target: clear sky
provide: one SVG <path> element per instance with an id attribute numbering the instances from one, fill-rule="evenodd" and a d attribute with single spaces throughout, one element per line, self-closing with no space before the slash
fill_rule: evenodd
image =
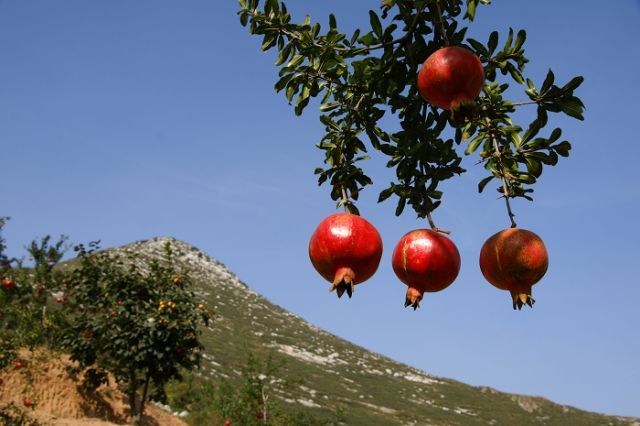
<path id="1" fill-rule="evenodd" d="M 327 330 L 367 348 L 435 374 L 506 391 L 543 396 L 589 410 L 640 417 L 640 285 L 639 211 L 637 109 L 640 58 L 640 2 L 633 0 L 597 3 L 570 1 L 499 1 L 480 9 L 471 34 L 484 41 L 493 28 L 505 35 L 509 26 L 527 29 L 528 74 L 540 83 L 550 66 L 561 83 L 580 73 L 587 78 L 578 93 L 587 106 L 585 122 L 553 116 L 553 123 L 563 127 L 574 148 L 571 157 L 546 170 L 536 189 L 534 203 L 516 202 L 514 206 L 520 226 L 536 231 L 545 241 L 551 258 L 548 274 L 534 289 L 536 308 L 513 312 L 509 295 L 486 284 L 478 268 L 478 253 L 484 240 L 509 224 L 503 204 L 492 191 L 477 195 L 476 186 L 484 171 L 473 165 L 475 157 L 464 160 L 470 172 L 444 185 L 445 199 L 435 215 L 439 226 L 452 230 L 463 260 L 459 279 L 446 291 L 427 296 L 418 312 L 403 309 L 405 287 L 395 277 L 389 263 L 395 242 L 410 229 L 427 226 L 410 212 L 396 219 L 393 200 L 377 205 L 377 194 L 392 178 L 376 152 L 366 166 L 375 183 L 362 196 L 359 209 L 379 230 L 386 246 L 379 272 L 356 290 L 354 298 L 338 300 L 308 262 L 307 240 L 320 220 L 335 211 L 326 187 L 317 187 L 313 170 L 324 158 L 315 146 L 322 134 L 316 103 L 300 119 L 272 88 L 277 75 L 274 53 L 260 53 L 261 38 L 249 36 L 236 19 L 236 1 L 168 1 L 0 0 L 0 214 L 13 217 L 5 231 L 11 253 L 17 256 L 31 239 L 48 234 L 67 234 L 75 243 L 101 239 L 105 248 L 156 236 L 174 236 L 195 245 L 224 263 L 246 283 L 272 301 Z M 311 2 L 291 0 L 289 5 L 298 21 L 307 13 L 326 24 L 328 12 L 335 11 L 340 25 L 349 30 L 368 23 L 367 9 L 376 2 L 327 0 Z"/>

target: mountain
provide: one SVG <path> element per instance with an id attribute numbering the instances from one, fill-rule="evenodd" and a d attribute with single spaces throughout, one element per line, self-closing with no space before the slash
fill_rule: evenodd
<path id="1" fill-rule="evenodd" d="M 198 294 L 215 314 L 215 320 L 203 331 L 202 341 L 207 349 L 202 371 L 204 377 L 233 379 L 239 377 L 248 351 L 265 356 L 270 353 L 276 362 L 281 361 L 286 367 L 279 372 L 282 380 L 304 379 L 304 383 L 276 395 L 284 406 L 296 411 L 307 410 L 319 416 L 329 416 L 342 408 L 348 425 L 621 425 L 640 425 L 640 419 L 607 416 L 553 403 L 547 399 L 504 393 L 488 387 L 474 387 L 452 380 L 434 376 L 367 350 L 322 330 L 291 313 L 273 304 L 252 290 L 222 264 L 189 244 L 171 238 L 157 238 L 121 247 L 115 250 L 137 253 L 145 258 L 161 258 L 166 243 L 171 241 L 177 261 L 190 270 Z"/>

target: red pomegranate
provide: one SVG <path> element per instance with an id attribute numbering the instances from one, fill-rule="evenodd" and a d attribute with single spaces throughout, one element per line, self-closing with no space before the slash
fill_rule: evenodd
<path id="1" fill-rule="evenodd" d="M 2 280 L 3 287 L 7 290 L 11 290 L 14 286 L 14 284 L 13 280 L 9 278 L 4 278 L 6 279 Z"/>
<path id="2" fill-rule="evenodd" d="M 330 291 L 336 290 L 339 298 L 346 291 L 351 298 L 355 286 L 369 279 L 377 270 L 383 250 L 381 237 L 375 227 L 360 216 L 348 213 L 338 213 L 327 217 L 319 224 L 311 237 L 309 245 L 309 255 L 314 268 L 328 281 L 332 283 Z"/>
<path id="3" fill-rule="evenodd" d="M 392 258 L 392 266 L 399 279 L 409 287 L 406 296 L 405 307 L 411 305 L 414 309 L 418 308 L 424 292 L 435 292 L 443 290 L 453 282 L 459 273 L 461 262 L 459 253 L 454 243 L 447 237 L 435 231 L 426 229 L 418 229 L 405 234 L 395 247 Z"/>
<path id="4" fill-rule="evenodd" d="M 532 296 L 532 286 L 538 282 L 546 273 L 548 266 L 548 255 L 544 244 L 541 238 L 531 231 L 515 228 L 510 228 L 492 235 L 484 244 L 480 253 L 480 267 L 484 276 L 491 284 L 500 289 L 510 291 L 513 301 L 513 309 L 520 309 L 526 304 L 531 307 L 535 302 Z"/>
<path id="5" fill-rule="evenodd" d="M 453 46 L 439 49 L 428 57 L 420 69 L 417 80 L 418 89 L 422 97 L 432 105 L 448 110 L 456 110 L 460 105 L 472 102 L 479 94 L 482 88 L 484 80 L 484 70 L 480 59 L 474 54 L 465 48 Z"/>

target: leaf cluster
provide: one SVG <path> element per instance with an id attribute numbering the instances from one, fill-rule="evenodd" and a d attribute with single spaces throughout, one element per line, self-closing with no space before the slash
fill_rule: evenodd
<path id="1" fill-rule="evenodd" d="M 332 199 L 356 212 L 354 203 L 363 187 L 372 184 L 372 180 L 358 164 L 366 158 L 369 147 L 388 157 L 387 166 L 395 170 L 397 180 L 381 191 L 379 200 L 384 201 L 394 194 L 398 199 L 396 214 L 401 214 L 406 204 L 411 205 L 418 216 L 423 217 L 440 205 L 442 194 L 438 189 L 439 183 L 463 172 L 458 146 L 469 140 L 465 152 L 468 156 L 482 146 L 479 160 L 492 175 L 480 182 L 480 190 L 493 178 L 506 182 L 500 186 L 504 196 L 530 198 L 531 186 L 541 175 L 543 165 L 556 165 L 558 155 L 566 156 L 571 146 L 566 140 L 556 144 L 558 131 L 554 130 L 548 138 L 531 139 L 547 125 L 547 112 L 561 112 L 578 119 L 583 119 L 584 104 L 573 93 L 584 80 L 578 76 L 562 87 L 555 86 L 551 70 L 539 90 L 525 74 L 525 51 L 526 31 L 509 29 L 505 42 L 499 48 L 499 32 L 494 30 L 485 43 L 466 37 L 467 27 L 461 24 L 473 22 L 479 4 L 488 4 L 489 0 L 383 0 L 380 12 L 369 10 L 369 27 L 348 34 L 340 32 L 335 15 L 329 15 L 329 28 L 325 30 L 308 16 L 299 24 L 293 23 L 285 3 L 274 0 L 239 0 L 241 24 L 249 27 L 250 33 L 263 37 L 262 50 L 276 49 L 279 78 L 275 85 L 276 92 L 283 92 L 297 115 L 301 114 L 313 97 L 320 101 L 320 120 L 325 126 L 325 133 L 318 146 L 324 153 L 325 167 L 316 169 L 320 184 L 330 182 Z M 418 94 L 416 76 L 421 65 L 427 57 L 438 49 L 449 45 L 459 45 L 472 50 L 481 60 L 485 69 L 486 84 L 481 95 L 468 110 L 453 112 L 440 110 L 425 103 Z M 516 107 L 537 104 L 537 118 L 525 129 L 512 121 Z M 515 102 L 505 97 L 510 82 L 514 82 L 530 100 Z M 381 122 L 385 116 L 394 116 L 397 129 L 385 129 Z"/>
<path id="2" fill-rule="evenodd" d="M 177 270 L 170 243 L 165 248 L 164 258 L 148 260 L 133 252 L 100 252 L 96 243 L 92 243 L 87 249 L 84 245 L 75 246 L 81 263 L 72 271 L 72 282 L 75 290 L 72 301 L 64 306 L 71 323 L 70 331 L 66 333 L 63 343 L 81 369 L 92 367 L 110 372 L 119 381 L 126 384 L 130 397 L 135 397 L 136 390 L 144 384 L 145 392 L 150 381 L 161 395 L 166 382 L 173 378 L 179 378 L 181 369 L 191 370 L 199 366 L 203 348 L 198 339 L 198 326 L 208 322 L 210 315 L 202 305 L 198 305 L 191 289 L 188 271 Z"/>

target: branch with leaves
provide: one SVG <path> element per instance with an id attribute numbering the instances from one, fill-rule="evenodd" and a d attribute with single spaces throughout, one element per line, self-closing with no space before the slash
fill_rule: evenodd
<path id="1" fill-rule="evenodd" d="M 485 43 L 466 37 L 467 25 L 472 24 L 479 4 L 489 5 L 489 0 L 384 0 L 379 11 L 369 10 L 369 28 L 356 30 L 350 36 L 340 31 L 334 14 L 329 16 L 329 29 L 325 32 L 307 16 L 301 24 L 294 24 L 285 3 L 274 0 L 239 0 L 241 24 L 249 27 L 251 34 L 263 36 L 262 50 L 278 49 L 276 64 L 280 69 L 275 92 L 283 92 L 297 115 L 301 114 L 313 97 L 320 100 L 320 120 L 325 126 L 325 134 L 318 145 L 324 152 L 325 167 L 315 169 L 321 184 L 329 182 L 332 187 L 331 198 L 353 214 L 358 212 L 355 203 L 361 190 L 373 181 L 358 164 L 368 158 L 367 152 L 370 147 L 388 157 L 387 167 L 395 169 L 397 180 L 381 191 L 379 201 L 397 196 L 396 215 L 401 215 L 407 203 L 436 230 L 431 213 L 441 204 L 443 194 L 438 188 L 440 183 L 466 171 L 461 167 L 460 144 L 466 143 L 465 154 L 470 155 L 479 151 L 480 161 L 491 174 L 479 182 L 480 193 L 493 178 L 499 181 L 498 192 L 505 198 L 512 227 L 516 223 L 508 200 L 519 197 L 531 200 L 532 186 L 542 174 L 543 165 L 554 166 L 560 156 L 568 156 L 571 146 L 568 141 L 559 141 L 561 129 L 555 128 L 548 137 L 536 137 L 548 124 L 548 113 L 563 113 L 583 121 L 584 104 L 573 94 L 583 81 L 583 77 L 575 77 L 562 87 L 554 85 L 554 75 L 551 69 L 539 89 L 525 74 L 525 31 L 509 29 L 504 43 L 499 50 L 499 33 L 495 30 Z M 432 53 L 445 46 L 461 46 L 473 52 L 482 62 L 486 80 L 482 93 L 468 111 L 454 114 L 427 104 L 418 93 L 416 77 L 421 65 Z M 516 108 L 537 105 L 536 117 L 525 129 L 513 121 Z M 513 82 L 529 100 L 511 101 L 505 97 Z M 394 116 L 397 130 L 384 129 L 381 121 L 385 116 Z"/>

